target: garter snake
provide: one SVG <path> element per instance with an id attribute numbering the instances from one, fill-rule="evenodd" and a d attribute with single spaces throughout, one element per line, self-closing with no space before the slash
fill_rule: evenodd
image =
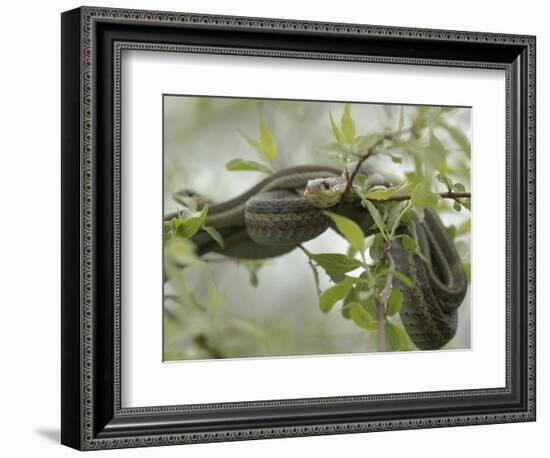
<path id="1" fill-rule="evenodd" d="M 372 234 L 373 220 L 357 199 L 341 199 L 346 180 L 338 169 L 326 166 L 308 165 L 288 168 L 274 173 L 244 193 L 222 203 L 210 205 L 205 224 L 216 228 L 224 237 L 225 249 L 221 250 L 207 233 L 200 231 L 193 239 L 200 255 L 210 251 L 219 251 L 226 255 L 242 258 L 257 259 L 279 256 L 292 250 L 301 243 L 319 236 L 331 226 L 331 220 L 323 214 L 322 209 L 326 208 L 354 220 L 367 235 Z M 441 348 L 453 338 L 457 329 L 457 310 L 464 298 L 467 290 L 467 281 L 458 253 L 437 213 L 433 210 L 425 209 L 423 221 L 415 215 L 414 226 L 421 256 L 409 253 L 403 246 L 399 238 L 393 240 L 391 250 L 397 270 L 409 277 L 414 283 L 414 288 L 409 288 L 396 278 L 394 284 L 403 292 L 404 300 L 399 314 L 404 326 L 413 343 L 420 349 L 425 350 Z M 175 215 L 167 215 L 168 220 Z"/>

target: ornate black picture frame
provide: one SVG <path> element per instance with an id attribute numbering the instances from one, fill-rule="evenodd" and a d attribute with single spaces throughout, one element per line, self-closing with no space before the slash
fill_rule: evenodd
<path id="1" fill-rule="evenodd" d="M 62 444 L 82 450 L 421 428 L 526 421 L 535 421 L 535 37 L 512 35 L 267 19 L 82 7 L 62 14 Z M 133 408 L 121 407 L 120 222 L 120 55 L 124 49 L 313 59 L 499 69 L 506 72 L 506 384 L 504 388 L 359 396 Z"/>

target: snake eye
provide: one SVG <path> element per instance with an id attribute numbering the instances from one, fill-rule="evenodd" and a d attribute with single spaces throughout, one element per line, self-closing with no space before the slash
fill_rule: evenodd
<path id="1" fill-rule="evenodd" d="M 330 189 L 330 185 L 326 182 L 324 182 L 322 183 L 324 190 L 328 190 L 327 191 Z"/>

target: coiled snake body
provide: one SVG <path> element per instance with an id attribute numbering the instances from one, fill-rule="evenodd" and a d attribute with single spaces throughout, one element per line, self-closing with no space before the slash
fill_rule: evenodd
<path id="1" fill-rule="evenodd" d="M 271 175 L 243 194 L 220 204 L 213 204 L 209 208 L 206 224 L 215 227 L 223 236 L 226 246 L 222 251 L 207 233 L 201 231 L 193 238 L 200 255 L 213 250 L 238 258 L 260 259 L 278 256 L 291 251 L 302 242 L 313 239 L 331 227 L 331 220 L 323 214 L 322 209 L 328 207 L 333 211 L 354 220 L 367 235 L 372 234 L 373 220 L 357 199 L 340 199 L 345 181 L 338 169 L 324 166 L 298 166 L 279 171 Z M 414 288 L 409 288 L 396 278 L 393 283 L 403 292 L 404 299 L 400 314 L 404 326 L 413 343 L 420 349 L 426 350 L 441 348 L 453 338 L 457 329 L 457 309 L 464 299 L 467 289 L 467 282 L 460 258 L 437 213 L 430 209 L 426 209 L 423 221 L 414 216 L 414 226 L 422 258 L 411 254 L 403 247 L 399 238 L 393 239 L 391 251 L 398 271 L 408 276 L 414 282 Z"/>

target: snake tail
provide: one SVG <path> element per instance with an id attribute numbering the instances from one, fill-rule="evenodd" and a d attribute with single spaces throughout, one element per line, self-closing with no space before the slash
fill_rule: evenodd
<path id="1" fill-rule="evenodd" d="M 396 277 L 394 282 L 404 296 L 404 302 L 400 312 L 400 316 L 406 331 L 414 344 L 421 350 L 432 350 L 439 349 L 448 343 L 456 334 L 458 317 L 457 310 L 466 295 L 467 282 L 460 258 L 439 217 L 435 211 L 427 208 L 423 222 L 415 218 L 414 224 L 420 252 L 426 260 L 417 255 L 410 254 L 403 246 L 399 238 L 392 241 L 392 255 L 395 261 L 397 271 L 401 272 L 413 280 L 414 288 L 409 288 Z"/>

